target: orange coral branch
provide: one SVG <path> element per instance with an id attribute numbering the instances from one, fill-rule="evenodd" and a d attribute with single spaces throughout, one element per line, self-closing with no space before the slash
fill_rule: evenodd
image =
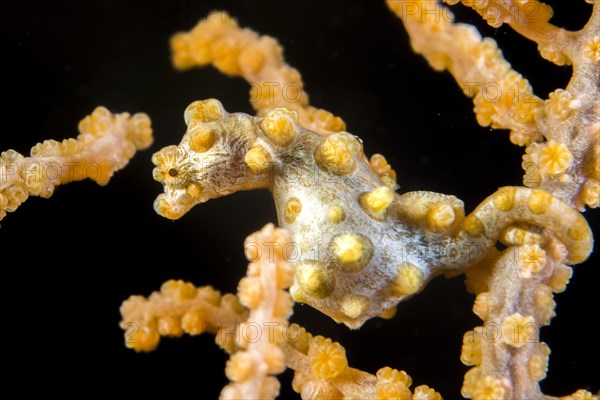
<path id="1" fill-rule="evenodd" d="M 200 21 L 191 31 L 174 35 L 171 41 L 173 63 L 177 69 L 186 69 L 196 66 L 202 67 L 211 64 L 225 74 L 233 76 L 241 76 L 252 85 L 250 96 L 252 105 L 259 115 L 264 115 L 270 110 L 280 107 L 286 107 L 297 112 L 299 116 L 299 123 L 306 128 L 322 134 L 328 134 L 344 130 L 345 124 L 342 119 L 325 110 L 309 106 L 308 94 L 304 90 L 304 84 L 298 71 L 284 62 L 282 47 L 276 40 L 268 36 L 260 36 L 251 30 L 239 28 L 236 21 L 223 11 L 213 13 L 205 19 Z"/>
<path id="2" fill-rule="evenodd" d="M 519 1 L 462 1 L 466 5 L 475 9 L 494 27 L 506 22 L 524 36 L 537 42 L 542 56 L 560 65 L 567 63 L 573 63 L 573 77 L 567 88 L 555 90 L 545 101 L 533 95 L 531 86 L 504 58 L 492 39 L 482 38 L 475 28 L 469 25 L 453 23 L 453 14 L 436 1 L 423 1 L 387 0 L 388 6 L 403 20 L 415 51 L 423 55 L 436 70 L 447 69 L 454 77 L 466 95 L 474 98 L 474 112 L 480 125 L 500 129 L 509 129 L 511 142 L 521 146 L 527 146 L 523 166 L 525 173 L 523 181 L 526 186 L 540 187 L 565 200 L 578 209 L 583 211 L 584 205 L 595 209 L 600 203 L 600 109 L 598 104 L 600 65 L 600 1 L 595 1 L 591 18 L 584 28 L 577 32 L 570 32 L 556 27 L 548 22 L 552 14 L 550 7 L 535 0 Z M 436 14 L 444 18 L 435 18 L 429 15 L 432 7 L 436 8 Z M 456 0 L 446 2 L 456 4 Z"/>
<path id="3" fill-rule="evenodd" d="M 131 116 L 127 113 L 113 115 L 105 107 L 97 107 L 92 114 L 81 121 L 79 125 L 80 135 L 75 139 L 67 139 L 62 142 L 47 140 L 31 148 L 31 157 L 25 157 L 13 150 L 4 151 L 0 157 L 0 220 L 9 212 L 15 211 L 30 195 L 48 198 L 53 194 L 54 188 L 58 185 L 89 178 L 101 185 L 106 185 L 115 172 L 125 167 L 136 151 L 148 148 L 152 142 L 151 122 L 146 114 L 139 113 Z"/>
<path id="4" fill-rule="evenodd" d="M 170 280 L 164 283 L 161 288 L 160 292 L 155 292 L 146 299 L 141 296 L 132 296 L 122 304 L 121 309 L 122 320 L 120 325 L 125 331 L 126 346 L 135 350 L 147 352 L 153 350 L 158 346 L 161 336 L 174 337 L 182 336 L 184 332 L 194 336 L 205 332 L 218 333 L 219 329 L 227 329 L 243 321 L 247 317 L 247 312 L 239 303 L 236 297 L 230 294 L 222 296 L 219 292 L 209 287 L 196 288 L 192 284 L 181 281 Z M 217 338 L 227 338 L 227 335 L 217 335 Z M 226 348 L 230 347 L 220 344 Z"/>
<path id="5" fill-rule="evenodd" d="M 520 145 L 527 144 L 540 139 L 533 115 L 541 103 L 540 99 L 533 95 L 531 86 L 521 75 L 512 70 L 510 65 L 503 57 L 494 40 L 482 37 L 473 26 L 453 22 L 453 14 L 437 2 L 431 1 L 413 2 L 401 0 L 388 0 L 387 4 L 402 20 L 406 29 L 410 36 L 413 50 L 426 58 L 433 68 L 440 71 L 446 69 L 453 75 L 460 87 L 467 96 L 474 97 L 476 120 L 483 126 L 490 125 L 495 128 L 511 130 L 511 141 Z M 444 18 L 434 18 L 426 13 L 428 7 L 438 7 Z"/>
<path id="6" fill-rule="evenodd" d="M 493 270 L 489 270 L 479 277 L 470 276 L 471 284 L 477 280 L 481 282 L 476 291 L 478 295 L 473 311 L 484 321 L 483 325 L 465 334 L 461 360 L 464 364 L 475 366 L 466 374 L 462 393 L 465 397 L 477 399 L 496 398 L 538 398 L 542 396 L 538 382 L 546 377 L 549 349 L 545 343 L 539 341 L 539 330 L 541 326 L 548 325 L 554 314 L 555 305 L 552 293 L 563 291 L 570 276 L 571 268 L 564 265 L 566 250 L 560 242 L 553 239 L 542 247 L 538 244 L 524 244 L 506 249 L 495 263 Z"/>
<path id="7" fill-rule="evenodd" d="M 577 41 L 577 37 L 574 33 L 558 27 L 548 22 L 554 13 L 551 7 L 536 0 L 519 1 L 511 0 L 495 0 L 491 2 L 478 2 L 470 0 L 444 0 L 449 4 L 455 4 L 460 2 L 476 11 L 493 27 L 498 27 L 504 23 L 508 23 L 513 29 L 523 36 L 537 43 L 542 56 L 558 65 L 572 64 L 573 54 L 569 51 Z"/>
<path id="8" fill-rule="evenodd" d="M 283 372 L 286 366 L 284 353 L 273 336 L 260 332 L 266 328 L 275 328 L 279 331 L 288 325 L 287 320 L 292 313 L 293 301 L 287 291 L 283 290 L 292 284 L 294 270 L 282 251 L 292 240 L 287 231 L 275 228 L 273 224 L 267 224 L 262 230 L 251 235 L 246 240 L 245 245 L 247 256 L 250 261 L 247 276 L 240 281 L 238 292 L 240 302 L 251 310 L 247 321 L 239 327 L 241 331 L 247 331 L 246 326 L 259 330 L 256 337 L 250 337 L 248 333 L 237 336 L 237 345 L 242 349 L 232 355 L 227 365 L 226 374 L 233 383 L 225 387 L 221 394 L 221 399 L 249 399 L 254 398 L 273 399 L 279 394 L 279 381 L 271 376 Z"/>
<path id="9" fill-rule="evenodd" d="M 508 24 L 523 36 L 537 43 L 543 56 L 549 60 L 559 65 L 570 64 L 567 53 L 552 47 L 557 43 L 564 43 L 575 39 L 573 34 L 548 22 L 553 14 L 551 7 L 536 0 L 519 1 L 509 0 L 495 0 L 491 2 L 479 2 L 468 0 L 444 0 L 449 4 L 456 4 L 460 2 L 476 11 L 493 27 L 498 27 L 504 23 Z"/>

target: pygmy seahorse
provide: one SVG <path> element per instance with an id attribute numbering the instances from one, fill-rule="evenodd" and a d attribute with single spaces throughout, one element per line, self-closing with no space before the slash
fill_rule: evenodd
<path id="1" fill-rule="evenodd" d="M 593 241 L 591 231 L 585 219 L 565 202 L 543 191 L 519 187 L 504 187 L 486 199 L 466 218 L 462 201 L 453 196 L 424 191 L 395 194 L 396 184 L 387 176 L 382 178 L 372 169 L 363 153 L 361 139 L 346 132 L 323 136 L 298 126 L 296 112 L 283 108 L 274 109 L 262 117 L 226 112 L 219 101 L 210 99 L 193 103 L 186 109 L 184 117 L 188 128 L 179 146 L 169 146 L 154 154 L 154 178 L 164 185 L 164 192 L 155 200 L 155 210 L 165 218 L 178 219 L 196 204 L 241 190 L 264 188 L 271 190 L 275 201 L 279 223 L 293 235 L 294 245 L 288 253 L 296 268 L 294 285 L 289 290 L 296 301 L 307 303 L 351 328 L 358 328 L 367 320 L 392 308 L 399 302 L 419 292 L 429 280 L 441 273 L 464 269 L 482 260 L 499 239 L 504 229 L 518 222 L 546 228 L 558 237 L 569 249 L 569 263 L 579 263 L 585 260 L 591 251 Z"/>

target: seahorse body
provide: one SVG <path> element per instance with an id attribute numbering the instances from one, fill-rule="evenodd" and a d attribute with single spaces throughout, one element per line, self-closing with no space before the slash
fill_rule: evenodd
<path id="1" fill-rule="evenodd" d="M 550 229 L 568 246 L 570 263 L 585 261 L 592 248 L 592 235 L 585 219 L 567 204 L 543 191 L 517 187 L 502 188 L 483 202 L 473 213 L 464 218 L 463 203 L 455 197 L 431 192 L 413 192 L 400 195 L 395 193 L 395 184 L 378 176 L 365 158 L 360 139 L 344 131 L 324 137 L 298 126 L 295 112 L 285 109 L 274 109 L 263 118 L 240 113 L 228 114 L 216 99 L 193 102 L 186 110 L 185 118 L 188 129 L 179 146 L 168 146 L 154 155 L 154 178 L 164 184 L 165 191 L 155 202 L 155 211 L 168 218 L 176 220 L 196 204 L 241 190 L 267 188 L 273 193 L 280 225 L 291 231 L 295 244 L 286 250 L 296 267 L 296 279 L 290 291 L 295 300 L 307 303 L 352 328 L 358 328 L 367 320 L 393 307 L 400 301 L 420 291 L 428 281 L 438 274 L 453 269 L 463 269 L 481 260 L 500 237 L 503 229 L 519 221 Z"/>

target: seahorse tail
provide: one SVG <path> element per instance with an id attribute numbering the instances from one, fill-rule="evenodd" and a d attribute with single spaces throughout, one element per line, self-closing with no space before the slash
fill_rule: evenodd
<path id="1" fill-rule="evenodd" d="M 503 187 L 487 198 L 470 214 L 463 221 L 459 230 L 459 236 L 467 235 L 476 240 L 497 241 L 501 234 L 503 229 L 517 222 L 524 222 L 539 226 L 550 230 L 566 245 L 569 252 L 568 261 L 573 264 L 581 263 L 587 259 L 593 248 L 593 238 L 591 230 L 586 220 L 578 211 L 562 200 L 541 189 L 533 189 L 522 187 Z"/>

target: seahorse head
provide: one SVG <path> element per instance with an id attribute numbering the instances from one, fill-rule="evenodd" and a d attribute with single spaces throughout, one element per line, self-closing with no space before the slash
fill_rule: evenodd
<path id="1" fill-rule="evenodd" d="M 158 196 L 153 206 L 157 213 L 169 219 L 178 219 L 197 204 L 241 190 L 248 190 L 268 186 L 272 172 L 270 155 L 265 147 L 260 147 L 258 135 L 259 128 L 252 116 L 241 113 L 228 114 L 218 100 L 210 99 L 194 102 L 188 106 L 184 114 L 187 130 L 179 146 L 168 146 L 154 154 L 152 160 L 156 166 L 153 172 L 153 178 L 164 185 L 164 193 Z"/>

